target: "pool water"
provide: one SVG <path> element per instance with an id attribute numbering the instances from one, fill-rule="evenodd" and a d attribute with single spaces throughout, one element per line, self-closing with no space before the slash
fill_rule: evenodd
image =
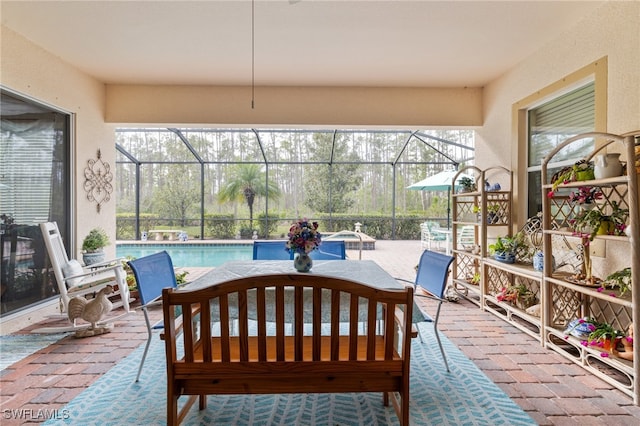
<path id="1" fill-rule="evenodd" d="M 116 251 L 116 257 L 129 257 L 138 258 L 165 250 L 168 252 L 175 267 L 212 267 L 219 266 L 227 261 L 238 260 L 251 260 L 253 255 L 253 248 L 252 244 L 191 244 L 187 243 L 169 244 L 125 244 L 117 244 Z"/>

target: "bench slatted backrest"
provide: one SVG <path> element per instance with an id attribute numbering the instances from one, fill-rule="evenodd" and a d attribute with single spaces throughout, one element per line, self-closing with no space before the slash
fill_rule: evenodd
<path id="1" fill-rule="evenodd" d="M 408 359 L 408 353 L 403 349 L 410 347 L 411 312 L 413 304 L 413 289 L 380 290 L 352 281 L 312 274 L 278 274 L 236 279 L 193 291 L 167 289 L 163 290 L 163 306 L 165 317 L 168 367 L 178 361 L 175 346 L 168 341 L 177 339 L 178 325 L 182 326 L 185 351 L 184 363 L 217 361 L 227 363 L 239 357 L 239 361 L 256 361 L 265 362 L 274 361 L 365 360 L 370 361 Z M 397 306 L 405 311 L 408 324 L 402 325 L 398 342 L 394 320 Z M 349 324 L 344 326 L 344 314 L 340 311 L 341 300 L 349 297 Z M 365 332 L 359 331 L 363 297 L 367 311 Z M 218 353 L 212 353 L 211 337 L 219 342 Z M 293 340 L 293 354 L 287 352 L 287 341 Z M 234 319 L 237 319 L 237 332 L 232 339 Z M 184 317 L 176 318 L 176 306 Z M 285 332 L 289 323 L 293 327 L 289 335 Z M 219 324 L 217 332 L 213 331 L 212 323 Z M 250 318 L 256 318 L 255 324 L 250 326 Z M 383 327 L 383 332 L 378 331 L 379 320 Z M 380 356 L 381 345 L 384 356 Z M 385 336 L 381 344 L 381 336 Z"/>

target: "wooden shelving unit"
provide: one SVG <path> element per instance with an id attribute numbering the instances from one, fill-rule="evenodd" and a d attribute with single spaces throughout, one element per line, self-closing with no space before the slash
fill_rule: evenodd
<path id="1" fill-rule="evenodd" d="M 634 166 L 635 152 L 635 138 L 640 132 L 635 132 L 625 135 L 618 135 L 603 133 L 585 133 L 568 139 L 553 150 L 544 160 L 542 166 L 542 190 L 544 195 L 553 188 L 548 173 L 548 165 L 559 151 L 568 146 L 588 138 L 597 139 L 596 149 L 586 158 L 587 162 L 611 148 L 625 154 L 629 166 L 623 176 L 562 184 L 559 189 L 574 189 L 586 186 L 599 188 L 603 195 L 596 208 L 606 213 L 610 211 L 614 202 L 629 210 L 627 224 L 632 224 L 630 236 L 606 235 L 594 237 L 603 244 L 620 244 L 629 246 L 622 253 L 629 256 L 628 260 L 632 273 L 632 292 L 621 298 L 619 293 L 609 290 L 603 291 L 570 279 L 571 274 L 553 272 L 551 256 L 546 256 L 543 277 L 543 344 L 561 354 L 632 397 L 636 406 L 639 402 L 639 344 L 634 345 L 634 361 L 625 360 L 614 355 L 604 356 L 601 350 L 584 344 L 572 336 L 567 337 L 565 332 L 567 323 L 574 318 L 592 317 L 599 321 L 612 324 L 616 329 L 625 330 L 633 323 L 634 336 L 639 336 L 638 304 L 640 300 L 640 277 L 638 240 L 640 227 L 637 172 Z M 576 210 L 566 198 L 543 196 L 543 249 L 545 253 L 554 253 L 553 238 L 559 236 L 569 238 L 573 236 L 572 232 L 566 229 Z"/>
<path id="2" fill-rule="evenodd" d="M 459 171 L 454 178 L 455 183 L 461 175 L 471 176 L 475 181 L 477 190 L 472 192 L 456 192 L 454 184 L 452 191 L 452 253 L 455 259 L 452 265 L 452 279 L 453 285 L 457 292 L 478 306 L 482 306 L 483 295 L 481 282 L 475 283 L 470 279 L 475 276 L 481 276 L 482 270 L 481 266 L 484 246 L 481 242 L 481 225 L 478 210 L 482 204 L 482 171 L 474 166 L 467 166 Z M 457 236 L 468 235 L 463 241 Z"/>
<path id="3" fill-rule="evenodd" d="M 511 264 L 502 263 L 490 257 L 488 248 L 491 239 L 498 235 L 513 235 L 512 208 L 512 186 L 495 191 L 488 191 L 483 187 L 489 173 L 507 173 L 512 184 L 511 172 L 501 168 L 479 169 L 471 165 L 458 172 L 475 176 L 478 191 L 466 193 L 452 193 L 453 254 L 452 281 L 457 292 L 483 309 L 500 317 L 541 342 L 546 347 L 556 351 L 632 397 L 636 405 L 640 405 L 640 344 L 634 345 L 633 362 L 613 355 L 602 357 L 602 350 L 591 346 L 586 346 L 578 339 L 565 334 L 567 324 L 574 319 L 588 316 L 613 325 L 616 329 L 625 330 L 633 323 L 634 336 L 640 336 L 640 217 L 639 184 L 635 166 L 636 144 L 640 144 L 640 130 L 624 135 L 600 133 L 588 133 L 569 138 L 552 151 L 543 161 L 542 170 L 543 213 L 537 224 L 541 227 L 544 258 L 544 271 L 535 271 L 530 258 Z M 596 148 L 585 160 L 590 161 L 608 149 L 621 153 L 628 166 L 624 176 L 563 184 L 560 189 L 573 189 L 583 186 L 598 187 L 604 194 L 597 207 L 608 212 L 614 201 L 629 211 L 627 224 L 632 224 L 630 235 L 610 235 L 596 236 L 598 243 L 627 246 L 622 250 L 628 259 L 616 259 L 632 267 L 632 291 L 623 296 L 615 290 L 600 291 L 596 288 L 569 281 L 572 271 L 583 263 L 583 257 L 576 253 L 571 241 L 580 241 L 569 228 L 571 219 L 579 210 L 566 195 L 546 197 L 552 186 L 548 174 L 548 164 L 558 152 L 569 145 L 586 138 L 597 138 Z M 497 296 L 502 288 L 521 284 L 533 292 L 540 303 L 539 314 L 528 314 L 524 306 L 499 300 Z M 461 244 L 457 238 L 464 227 L 473 229 L 473 244 Z M 499 211 L 500 220 L 487 220 L 490 211 Z M 480 284 L 469 283 L 469 277 L 480 273 Z M 561 263 L 557 271 L 554 264 L 556 260 Z M 471 245 L 476 247 L 475 251 L 468 250 Z"/>

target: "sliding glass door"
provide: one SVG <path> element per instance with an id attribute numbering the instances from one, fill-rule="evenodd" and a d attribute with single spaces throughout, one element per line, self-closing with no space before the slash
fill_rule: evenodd
<path id="1" fill-rule="evenodd" d="M 0 200 L 1 316 L 6 316 L 56 295 L 57 287 L 53 278 L 47 272 L 47 261 L 46 251 L 39 228 L 39 222 L 56 221 L 68 244 L 70 216 L 70 115 L 21 97 L 6 90 L 1 90 L 0 109 L 1 113 L 0 134 Z"/>

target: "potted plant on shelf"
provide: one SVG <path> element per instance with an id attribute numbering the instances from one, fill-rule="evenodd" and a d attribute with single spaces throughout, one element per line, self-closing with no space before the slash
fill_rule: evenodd
<path id="1" fill-rule="evenodd" d="M 510 302 L 522 310 L 526 310 L 527 308 L 536 304 L 537 300 L 535 293 L 525 285 L 521 284 L 502 288 L 500 292 L 496 297 L 498 301 Z"/>
<path id="2" fill-rule="evenodd" d="M 552 189 L 548 195 L 552 197 L 554 193 L 560 185 L 571 182 L 591 180 L 595 179 L 593 162 L 588 162 L 584 160 L 579 160 L 573 165 L 562 169 L 551 177 Z"/>
<path id="3" fill-rule="evenodd" d="M 614 328 L 611 324 L 604 322 L 600 322 L 591 316 L 572 320 L 565 331 L 566 339 L 570 334 L 581 340 L 581 345 L 586 346 L 597 347 L 605 351 L 601 355 L 606 357 L 610 353 L 614 352 L 617 344 L 623 335 L 622 332 Z"/>
<path id="4" fill-rule="evenodd" d="M 603 197 L 603 193 L 599 188 L 590 186 L 580 186 L 576 191 L 572 192 L 569 196 L 569 200 L 575 204 L 581 206 L 583 210 L 587 210 L 591 208 L 595 205 L 595 202 Z"/>
<path id="5" fill-rule="evenodd" d="M 604 322 L 594 322 L 595 329 L 589 334 L 587 342 L 588 345 L 597 347 L 609 353 L 613 353 L 617 344 L 621 339 L 624 334 L 620 331 L 614 328 L 611 324 Z"/>
<path id="6" fill-rule="evenodd" d="M 618 288 L 620 292 L 620 296 L 624 296 L 627 292 L 631 293 L 632 289 L 631 284 L 631 267 L 627 267 L 623 269 L 612 273 L 605 278 L 603 285 L 610 288 Z"/>
<path id="7" fill-rule="evenodd" d="M 460 192 L 473 192 L 477 190 L 476 184 L 475 183 L 473 179 L 467 176 L 463 176 L 457 181 L 461 188 Z"/>
<path id="8" fill-rule="evenodd" d="M 573 218 L 568 221 L 573 226 L 574 234 L 587 238 L 592 242 L 596 235 L 624 235 L 624 231 L 626 227 L 626 220 L 628 216 L 628 209 L 621 209 L 616 201 L 611 201 L 612 210 L 610 214 L 606 214 L 598 209 L 582 210 Z"/>
<path id="9" fill-rule="evenodd" d="M 110 244 L 109 238 L 105 231 L 101 228 L 93 228 L 84 239 L 82 244 L 83 258 L 85 265 L 90 265 L 104 261 L 105 255 L 103 249 L 106 246 Z"/>
<path id="10" fill-rule="evenodd" d="M 481 281 L 481 277 L 480 273 L 477 272 L 473 274 L 468 273 L 465 278 L 468 283 L 471 284 L 475 285 L 479 285 L 480 281 Z"/>
<path id="11" fill-rule="evenodd" d="M 524 236 L 520 231 L 513 236 L 497 237 L 496 242 L 489 245 L 490 254 L 493 255 L 496 260 L 506 263 L 515 263 L 517 250 L 524 246 Z"/>

